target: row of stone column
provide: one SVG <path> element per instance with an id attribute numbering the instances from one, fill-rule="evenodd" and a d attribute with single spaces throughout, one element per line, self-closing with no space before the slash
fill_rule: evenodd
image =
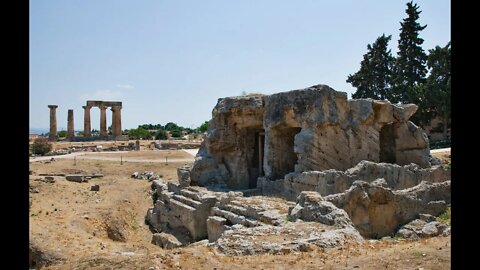
<path id="1" fill-rule="evenodd" d="M 121 122 L 121 106 L 112 106 L 112 135 L 116 137 L 122 135 Z M 50 109 L 50 134 L 49 138 L 54 141 L 58 136 L 57 130 L 56 109 L 59 107 L 56 105 L 47 105 Z M 107 127 L 106 120 L 106 112 L 107 106 L 99 106 L 100 112 L 100 137 L 104 138 L 108 137 Z M 91 106 L 81 106 L 84 110 L 84 137 L 91 137 L 91 129 L 90 112 Z M 69 108 L 68 112 L 67 127 L 67 139 L 74 137 L 74 121 L 73 110 Z"/>

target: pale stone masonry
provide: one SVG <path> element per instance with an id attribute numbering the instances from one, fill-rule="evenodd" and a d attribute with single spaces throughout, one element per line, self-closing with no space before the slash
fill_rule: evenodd
<path id="1" fill-rule="evenodd" d="M 429 148 L 427 134 L 408 119 L 418 110 L 415 104 L 393 104 L 387 101 L 367 99 L 347 99 L 347 93 L 337 91 L 325 85 L 316 85 L 308 88 L 277 93 L 270 95 L 249 95 L 234 97 L 221 98 L 213 110 L 207 135 L 199 151 L 191 173 L 191 181 L 202 185 L 223 184 L 232 189 L 241 189 L 256 188 L 258 178 L 262 177 L 270 181 L 282 179 L 289 173 L 300 173 L 308 171 L 323 171 L 331 169 L 343 171 L 354 166 L 363 160 L 392 163 L 403 165 L 415 163 L 422 167 L 429 167 Z"/>
<path id="2" fill-rule="evenodd" d="M 82 106 L 82 107 L 84 110 L 84 137 L 91 137 L 91 126 L 90 115 L 90 111 L 91 107 L 89 106 Z"/>
<path id="3" fill-rule="evenodd" d="M 69 109 L 68 111 L 67 126 L 67 137 L 65 138 L 69 139 L 73 137 L 74 135 L 74 120 L 73 109 Z"/>
<path id="4" fill-rule="evenodd" d="M 50 127 L 49 140 L 57 140 L 57 127 L 56 110 L 58 106 L 59 105 L 48 105 L 48 107 L 50 110 Z"/>
<path id="5" fill-rule="evenodd" d="M 86 105 L 81 107 L 84 109 L 84 133 L 83 138 L 90 140 L 96 138 L 92 138 L 91 120 L 90 113 L 92 107 L 98 107 L 100 110 L 100 139 L 108 139 L 123 140 L 128 139 L 128 137 L 122 136 L 121 117 L 122 102 L 116 101 L 109 101 L 87 100 Z M 56 111 L 57 105 L 47 105 L 50 109 L 50 140 L 58 140 L 57 128 Z M 67 132 L 67 139 L 72 140 L 76 140 L 83 139 L 74 136 L 74 122 L 73 109 L 68 109 Z M 108 136 L 106 111 L 110 106 L 112 113 L 112 136 Z"/>
<path id="6" fill-rule="evenodd" d="M 100 110 L 100 137 L 107 137 L 108 135 L 107 131 L 106 116 L 106 108 L 108 107 L 100 105 L 102 106 L 99 106 Z"/>
<path id="7" fill-rule="evenodd" d="M 112 106 L 111 111 L 112 109 L 112 132 L 113 136 L 120 136 L 122 135 L 121 122 L 121 106 Z"/>
<path id="8" fill-rule="evenodd" d="M 88 134 L 89 137 L 91 133 L 90 130 L 90 108 L 94 107 L 98 107 L 100 110 L 100 138 L 107 138 L 108 136 L 107 124 L 106 109 L 111 106 L 112 116 L 112 134 L 114 137 L 118 137 L 122 136 L 121 121 L 121 116 L 122 102 L 112 101 L 98 101 L 88 100 L 86 106 L 84 106 L 85 112 L 85 129 L 84 134 Z M 88 126 L 86 125 L 88 121 Z M 88 133 L 86 132 L 88 128 Z"/>

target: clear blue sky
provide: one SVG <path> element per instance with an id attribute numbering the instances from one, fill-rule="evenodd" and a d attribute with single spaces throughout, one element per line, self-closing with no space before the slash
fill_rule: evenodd
<path id="1" fill-rule="evenodd" d="M 74 109 L 76 131 L 83 129 L 83 106 L 87 99 L 123 101 L 122 128 L 134 128 L 143 123 L 164 124 L 171 121 L 186 127 L 196 127 L 211 117 L 211 112 L 219 97 L 240 95 L 242 91 L 268 94 L 302 88 L 317 84 L 326 84 L 337 90 L 351 94 L 355 89 L 345 81 L 348 75 L 357 71 L 367 46 L 384 33 L 392 36 L 391 49 L 396 55 L 400 21 L 406 17 L 406 1 L 362 0 L 317 1 L 313 0 L 292 1 L 270 0 L 215 1 L 147 0 L 138 1 L 110 0 L 30 0 L 30 128 L 49 128 L 49 104 L 58 104 L 57 117 L 59 130 L 67 128 L 67 109 Z M 421 7 L 420 23 L 429 25 L 420 33 L 424 41 L 423 47 L 426 51 L 438 45 L 443 46 L 450 40 L 450 0 L 414 1 Z M 99 111 L 96 107 L 91 113 L 92 128 L 99 129 Z M 107 125 L 111 125 L 111 111 L 107 111 Z"/>

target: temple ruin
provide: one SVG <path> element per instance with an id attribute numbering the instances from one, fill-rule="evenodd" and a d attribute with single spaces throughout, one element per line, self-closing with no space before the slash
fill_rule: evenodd
<path id="1" fill-rule="evenodd" d="M 346 93 L 337 91 L 325 85 L 316 85 L 311 87 L 268 95 L 258 94 L 220 98 L 213 110 L 206 137 L 201 146 L 192 167 L 178 168 L 178 182 L 170 181 L 166 184 L 158 180 L 152 181 L 153 207 L 147 210 L 146 220 L 154 232 L 152 242 L 166 248 L 185 245 L 207 238 L 218 251 L 232 255 L 250 255 L 264 253 L 281 253 L 287 250 L 304 251 L 312 244 L 325 248 L 338 246 L 349 241 L 362 242 L 364 238 L 380 238 L 385 236 L 418 237 L 407 225 L 411 221 L 433 228 L 429 235 L 449 234 L 449 228 L 433 220 L 450 205 L 450 170 L 430 156 L 428 136 L 409 119 L 418 110 L 415 104 L 393 104 L 388 101 L 365 99 L 348 100 Z M 417 221 L 420 217 L 428 221 Z"/>
<path id="2" fill-rule="evenodd" d="M 121 121 L 121 116 L 122 102 L 116 101 L 101 101 L 87 100 L 86 105 L 81 107 L 84 109 L 84 136 L 74 136 L 74 124 L 73 109 L 68 109 L 67 132 L 67 139 L 73 141 L 88 141 L 100 139 L 101 140 L 128 140 L 128 136 L 122 136 Z M 96 137 L 92 136 L 92 133 L 90 117 L 90 111 L 92 107 L 98 107 L 100 110 L 100 135 Z M 54 140 L 58 139 L 56 113 L 57 105 L 47 105 L 50 109 L 50 134 L 49 139 Z M 111 107 L 112 115 L 112 135 L 108 136 L 107 125 L 106 108 Z"/>
<path id="3" fill-rule="evenodd" d="M 269 180 L 283 179 L 288 173 L 301 173 L 306 171 L 343 170 L 353 167 L 361 161 L 385 162 L 406 165 L 412 162 L 422 167 L 429 167 L 429 154 L 428 139 L 422 130 L 408 120 L 418 108 L 413 104 L 404 104 L 396 105 L 389 102 L 367 99 L 347 100 L 347 93 L 336 91 L 326 85 L 317 85 L 310 88 L 268 95 L 251 95 L 219 99 L 212 113 L 213 117 L 209 124 L 209 131 L 192 170 L 192 181 L 202 185 L 223 184 L 232 189 L 241 189 L 256 188 L 259 176 Z"/>

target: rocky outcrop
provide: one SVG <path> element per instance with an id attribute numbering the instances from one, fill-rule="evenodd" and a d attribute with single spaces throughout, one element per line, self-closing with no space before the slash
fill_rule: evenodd
<path id="1" fill-rule="evenodd" d="M 309 251 L 315 248 L 331 248 L 340 247 L 347 243 L 363 243 L 363 239 L 355 228 L 351 227 L 341 228 L 337 228 L 319 223 L 315 222 L 287 222 L 282 226 L 263 225 L 261 226 L 248 228 L 241 225 L 236 225 L 230 230 L 225 231 L 215 243 L 214 246 L 217 250 L 227 255 L 233 256 L 246 255 L 271 254 L 287 254 L 296 251 L 304 252 Z"/>
<path id="2" fill-rule="evenodd" d="M 224 231 L 233 229 L 237 225 L 241 225 L 245 227 L 256 227 L 265 225 L 280 226 L 284 224 L 287 217 L 289 207 L 293 207 L 294 203 L 277 198 L 272 198 L 260 196 L 245 197 L 239 196 L 228 196 L 219 200 L 211 210 L 211 215 L 207 221 L 207 225 L 208 235 L 210 242 L 216 241 Z"/>
<path id="3" fill-rule="evenodd" d="M 419 217 L 419 214 L 428 214 L 436 216 L 445 211 L 451 197 L 450 181 L 435 183 L 424 181 L 418 185 L 408 189 L 396 191 L 377 185 L 373 185 L 363 181 L 356 181 L 346 192 L 327 196 L 324 199 L 331 202 L 336 206 L 345 210 L 355 226 L 364 237 L 373 238 L 380 238 L 386 236 L 392 236 L 397 230 L 400 225 L 405 224 Z"/>
<path id="4" fill-rule="evenodd" d="M 179 247 L 183 246 L 182 245 L 182 244 L 174 235 L 162 232 L 163 233 L 157 233 L 153 234 L 152 239 L 152 243 L 161 247 L 165 249 L 171 249 Z"/>
<path id="5" fill-rule="evenodd" d="M 298 196 L 297 200 L 297 204 L 291 209 L 289 216 L 294 222 L 298 219 L 302 219 L 304 221 L 313 221 L 332 226 L 341 227 L 341 228 L 353 225 L 347 213 L 342 209 L 338 208 L 330 202 L 323 199 L 318 192 L 304 191 Z"/>
<path id="6" fill-rule="evenodd" d="M 263 129 L 264 99 L 264 95 L 249 95 L 244 96 L 219 99 L 217 104 L 212 112 L 212 118 L 209 123 L 209 128 L 207 136 L 198 153 L 193 167 L 191 173 L 192 182 L 204 185 L 226 183 L 229 188 L 240 189 L 245 189 L 249 188 L 249 183 L 250 175 L 254 173 L 249 166 L 252 161 L 254 153 L 254 145 L 255 140 L 251 140 L 257 130 Z"/>
<path id="7" fill-rule="evenodd" d="M 148 209 L 146 219 L 147 223 L 151 226 L 153 230 L 158 232 L 167 231 L 177 232 L 182 235 L 194 241 L 202 240 L 207 238 L 207 225 L 206 221 L 210 213 L 210 209 L 214 206 L 217 201 L 214 193 L 208 191 L 204 188 L 196 187 L 191 187 L 183 188 L 172 182 L 167 183 L 168 189 L 164 184 L 158 183 L 154 181 L 151 185 L 156 187 L 155 192 L 157 198 L 153 208 Z"/>
<path id="8" fill-rule="evenodd" d="M 209 185 L 225 184 L 229 189 L 242 189 L 255 188 L 258 178 L 263 176 L 270 181 L 280 179 L 291 172 L 300 173 L 308 171 L 346 170 L 363 160 L 393 163 L 404 165 L 414 163 L 422 167 L 430 167 L 428 139 L 424 132 L 409 120 L 418 108 L 413 104 L 396 105 L 386 101 L 378 101 L 369 99 L 347 100 L 347 93 L 336 91 L 325 85 L 316 85 L 305 89 L 297 90 L 269 95 L 250 95 L 220 99 L 213 110 L 206 139 L 202 144 L 191 171 L 192 184 Z"/>
<path id="9" fill-rule="evenodd" d="M 300 195 L 301 191 L 314 191 L 318 192 L 323 196 L 344 192 L 351 186 L 354 181 L 359 180 L 371 182 L 381 178 L 385 181 L 384 185 L 394 190 L 406 189 L 418 185 L 421 181 L 438 182 L 442 182 L 451 179 L 450 170 L 445 169 L 442 165 L 437 165 L 430 168 L 421 168 L 415 164 L 411 164 L 403 166 L 387 163 L 377 163 L 369 161 L 362 161 L 355 166 L 345 171 L 332 170 L 318 171 L 309 171 L 301 173 L 291 173 L 285 176 L 285 180 L 269 181 L 265 179 L 260 179 L 259 184 L 259 188 L 266 194 L 281 194 L 289 200 L 293 200 Z"/>
<path id="10" fill-rule="evenodd" d="M 401 227 L 396 234 L 397 237 L 402 238 L 416 240 L 420 238 L 432 237 L 440 235 L 446 236 L 450 234 L 450 228 L 448 225 L 435 221 L 428 222 L 424 220 L 420 219 L 416 219 Z"/>

